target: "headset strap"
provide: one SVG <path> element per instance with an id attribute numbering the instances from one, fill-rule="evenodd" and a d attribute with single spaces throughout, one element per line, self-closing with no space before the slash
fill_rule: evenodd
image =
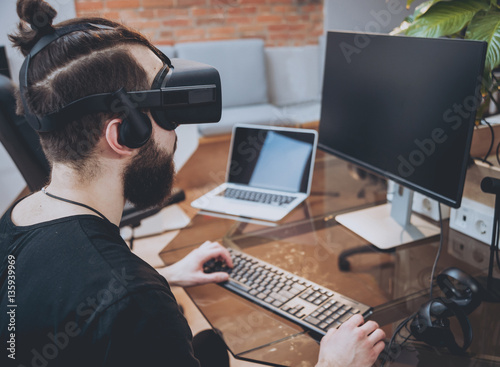
<path id="1" fill-rule="evenodd" d="M 211 103 L 216 101 L 216 85 L 196 85 L 192 86 L 168 87 L 158 89 L 139 91 L 127 92 L 127 94 L 133 104 L 138 108 L 163 108 L 167 106 L 184 106 L 197 105 L 207 103 Z M 89 114 L 101 112 L 108 112 L 126 115 L 128 114 L 124 107 L 114 96 L 115 93 L 102 93 L 84 97 L 70 103 L 59 110 L 40 118 L 41 126 L 38 131 L 45 132 L 55 130 L 65 123 Z"/>
<path id="2" fill-rule="evenodd" d="M 34 46 L 26 57 L 23 63 L 19 74 L 20 94 L 26 118 L 31 126 L 36 130 L 40 130 L 42 125 L 39 119 L 33 114 L 31 112 L 28 106 L 24 95 L 28 86 L 28 72 L 31 59 L 39 53 L 43 49 L 51 43 L 61 37 L 72 32 L 88 30 L 108 29 L 110 30 L 115 28 L 104 25 L 87 23 L 81 24 L 74 24 L 59 28 L 52 32 L 42 37 Z"/>

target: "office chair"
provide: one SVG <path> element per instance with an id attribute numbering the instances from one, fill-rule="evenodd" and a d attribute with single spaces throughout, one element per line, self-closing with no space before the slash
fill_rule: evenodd
<path id="1" fill-rule="evenodd" d="M 23 117 L 16 115 L 15 110 L 16 103 L 14 95 L 14 87 L 10 79 L 3 75 L 0 75 L 0 140 L 12 159 L 32 192 L 40 190 L 48 182 L 50 174 L 50 166 L 42 150 L 37 133 L 32 129 Z"/>
<path id="2" fill-rule="evenodd" d="M 24 179 L 31 192 L 38 191 L 49 182 L 50 174 L 50 166 L 43 152 L 38 135 L 29 125 L 24 117 L 16 115 L 15 110 L 16 103 L 14 95 L 14 87 L 10 79 L 3 75 L 0 75 L 0 140 L 14 162 Z M 135 227 L 139 226 L 142 219 L 157 213 L 164 207 L 184 200 L 185 196 L 183 190 L 175 190 L 163 207 L 159 207 L 142 210 L 138 210 L 128 203 L 125 206 L 120 227 L 128 226 Z"/>

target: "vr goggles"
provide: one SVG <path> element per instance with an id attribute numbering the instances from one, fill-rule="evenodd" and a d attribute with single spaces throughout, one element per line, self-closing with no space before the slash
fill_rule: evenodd
<path id="1" fill-rule="evenodd" d="M 127 91 L 121 89 L 113 93 L 105 93 L 90 95 L 72 102 L 58 110 L 41 117 L 32 114 L 27 105 L 24 95 L 28 87 L 27 76 L 30 60 L 44 48 L 52 42 L 69 33 L 86 30 L 115 29 L 104 25 L 86 23 L 67 26 L 58 29 L 54 32 L 41 38 L 25 59 L 20 71 L 20 92 L 26 118 L 31 127 L 37 131 L 46 132 L 56 130 L 68 122 L 92 113 L 103 112 L 115 112 L 125 119 L 120 132 L 127 139 L 137 140 L 130 147 L 137 147 L 143 145 L 149 138 L 151 131 L 151 123 L 148 117 L 138 110 L 143 109 L 149 109 L 156 123 L 166 130 L 174 130 L 179 124 L 207 123 L 218 122 L 221 117 L 222 106 L 221 101 L 221 83 L 218 71 L 211 66 L 193 61 L 178 59 L 171 60 L 157 49 L 153 50 L 163 61 L 164 65 L 155 78 L 150 90 L 134 91 Z"/>

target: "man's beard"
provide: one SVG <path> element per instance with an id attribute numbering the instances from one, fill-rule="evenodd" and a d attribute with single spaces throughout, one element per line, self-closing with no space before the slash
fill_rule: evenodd
<path id="1" fill-rule="evenodd" d="M 144 209 L 156 206 L 162 206 L 169 196 L 173 185 L 175 169 L 174 168 L 173 155 L 166 152 L 159 148 L 152 138 L 146 144 L 134 158 L 125 170 L 123 174 L 125 199 L 131 203 L 138 209 Z M 176 139 L 174 150 L 177 142 Z"/>

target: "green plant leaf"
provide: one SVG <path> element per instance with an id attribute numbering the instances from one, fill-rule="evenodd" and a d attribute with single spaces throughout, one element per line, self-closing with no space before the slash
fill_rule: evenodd
<path id="1" fill-rule="evenodd" d="M 389 34 L 392 35 L 400 35 L 405 34 L 406 29 L 409 27 L 410 23 L 408 23 L 405 19 L 400 25 L 400 26 L 394 28 Z"/>
<path id="2" fill-rule="evenodd" d="M 487 12 L 481 12 L 477 14 L 473 18 L 468 26 L 465 38 L 470 39 L 486 41 L 488 44 L 485 66 L 485 73 L 489 74 L 492 70 L 500 65 L 500 10 L 493 8 Z"/>
<path id="3" fill-rule="evenodd" d="M 420 4 L 415 8 L 414 13 L 406 17 L 402 23 L 398 26 L 393 29 L 390 33 L 391 35 L 406 34 L 406 31 L 409 27 L 414 21 L 416 19 L 425 13 L 432 5 L 441 0 L 430 0 Z M 407 7 L 408 9 L 413 1 L 414 0 L 408 0 Z"/>
<path id="4" fill-rule="evenodd" d="M 416 19 L 406 31 L 406 35 L 425 37 L 433 37 L 433 38 L 450 35 L 460 32 L 470 21 L 477 12 L 484 10 L 488 10 L 490 6 L 488 2 L 477 0 L 457 0 L 455 1 L 439 1 L 434 4 L 422 15 Z"/>
<path id="5" fill-rule="evenodd" d="M 414 12 L 410 17 L 412 21 L 419 18 L 420 17 L 425 14 L 432 5 L 442 0 L 430 0 L 424 2 L 420 4 L 416 7 Z"/>

